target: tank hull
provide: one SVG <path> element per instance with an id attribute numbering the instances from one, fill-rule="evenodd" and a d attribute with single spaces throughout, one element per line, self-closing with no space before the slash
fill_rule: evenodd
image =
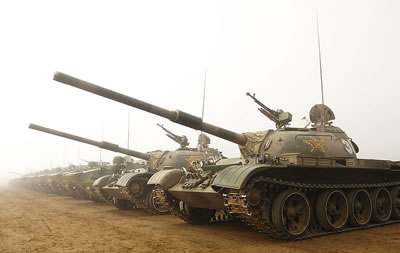
<path id="1" fill-rule="evenodd" d="M 218 210 L 225 209 L 223 197 L 214 190 L 210 186 L 205 189 L 198 188 L 198 187 L 191 189 L 182 189 L 180 185 L 176 185 L 167 190 L 168 192 L 178 199 L 183 201 L 192 207 L 198 208 L 202 208 L 213 209 Z"/>
<path id="2" fill-rule="evenodd" d="M 291 155 L 280 158 L 279 162 L 273 161 L 258 164 L 234 165 L 208 174 L 208 178 L 212 178 L 206 188 L 207 179 L 203 176 L 187 174 L 181 177 L 178 183 L 167 189 L 163 189 L 164 193 L 158 195 L 162 203 L 164 197 L 170 199 L 163 202 L 171 208 L 175 208 L 175 215 L 185 220 L 191 220 L 182 211 L 177 209 L 176 200 L 184 202 L 193 208 L 202 209 L 223 210 L 271 237 L 294 240 L 335 233 L 395 223 L 400 222 L 400 163 L 381 160 L 359 159 L 318 158 Z M 295 202 L 303 203 L 302 209 L 310 211 L 299 216 L 308 217 L 304 224 L 304 231 L 291 231 L 290 226 L 284 223 L 279 223 L 279 217 L 287 215 L 285 208 L 279 209 L 279 202 L 290 203 L 290 198 L 295 198 Z M 342 217 L 344 224 L 328 223 L 331 211 L 332 201 L 336 201 L 337 206 L 343 206 L 341 213 L 335 215 Z M 359 222 L 355 224 L 349 217 L 353 217 L 359 208 L 365 213 L 371 212 L 370 216 L 365 223 Z M 355 192 L 361 194 L 358 199 L 354 197 Z M 362 196 L 366 197 L 364 202 L 359 200 Z M 360 207 L 360 203 L 364 203 L 365 207 Z M 335 196 L 330 199 L 326 196 Z"/>
<path id="3" fill-rule="evenodd" d="M 97 198 L 97 193 L 92 186 L 95 181 L 99 178 L 107 175 L 114 172 L 115 168 L 107 169 L 102 169 L 94 169 L 82 172 L 70 173 L 64 176 L 64 180 L 68 182 L 68 186 L 72 193 L 73 197 L 83 198 L 86 199 L 90 199 L 94 201 L 103 201 L 103 198 Z"/>

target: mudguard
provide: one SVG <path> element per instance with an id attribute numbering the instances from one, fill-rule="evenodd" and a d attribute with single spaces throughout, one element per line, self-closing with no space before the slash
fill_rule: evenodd
<path id="1" fill-rule="evenodd" d="M 215 178 L 211 186 L 214 190 L 218 191 L 220 188 L 224 188 L 239 189 L 244 188 L 248 180 L 256 173 L 264 171 L 270 169 L 269 165 L 261 164 L 254 164 L 250 165 L 236 165 L 228 167 L 222 170 Z"/>
<path id="2" fill-rule="evenodd" d="M 156 173 L 150 178 L 147 184 L 160 185 L 163 189 L 168 189 L 177 184 L 180 180 L 184 174 L 184 171 L 181 169 L 170 169 L 168 170 L 163 170 Z"/>
<path id="3" fill-rule="evenodd" d="M 143 172 L 138 172 L 134 173 L 127 173 L 121 176 L 118 180 L 116 184 L 118 186 L 123 187 L 127 187 L 130 183 L 130 182 L 136 178 L 144 176 L 146 176 L 150 177 L 153 173 Z"/>
<path id="4" fill-rule="evenodd" d="M 108 181 L 111 177 L 113 175 L 107 175 L 103 176 L 99 178 L 98 178 L 93 182 L 92 187 L 100 187 L 100 188 L 106 185 Z"/>

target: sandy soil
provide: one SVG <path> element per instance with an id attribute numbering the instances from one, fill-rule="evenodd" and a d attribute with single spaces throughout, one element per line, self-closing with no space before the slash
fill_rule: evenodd
<path id="1" fill-rule="evenodd" d="M 199 226 L 188 224 L 171 215 L 161 216 L 154 216 L 140 210 L 122 211 L 105 204 L 34 192 L 20 189 L 2 187 L 0 191 L 0 252 L 172 252 L 400 252 L 400 224 L 360 231 L 346 233 L 296 242 L 277 241 L 268 239 L 239 222 L 212 224 L 204 226 Z"/>

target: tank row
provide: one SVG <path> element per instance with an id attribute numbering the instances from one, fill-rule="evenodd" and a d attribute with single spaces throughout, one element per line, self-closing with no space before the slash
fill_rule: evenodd
<path id="1" fill-rule="evenodd" d="M 111 203 L 121 209 L 142 208 L 156 214 L 170 213 L 190 223 L 203 224 L 218 220 L 223 221 L 239 220 L 272 238 L 294 240 L 397 223 L 400 219 L 400 161 L 357 159 L 358 145 L 341 129 L 333 124 L 334 114 L 327 105 L 317 104 L 310 109 L 311 126 L 300 128 L 289 126 L 293 116 L 288 112 L 268 108 L 253 95 L 246 93 L 259 107 L 259 111 L 276 124 L 276 129 L 255 132 L 237 133 L 202 121 L 202 119 L 179 110 L 171 111 L 56 71 L 54 80 L 170 120 L 178 124 L 216 136 L 238 145 L 240 158 L 226 158 L 216 149 L 209 147 L 209 138 L 201 132 L 197 147 L 189 149 L 187 137 L 176 135 L 160 125 L 167 132 L 167 136 L 178 143 L 181 147 L 174 151 L 164 151 L 140 152 L 123 148 L 108 142 L 99 142 L 32 124 L 30 128 L 141 159 L 135 162 L 117 156 L 111 164 L 104 165 L 94 164 L 84 171 L 76 171 L 72 168 L 48 172 L 38 175 L 28 175 L 12 181 L 14 185 L 47 192 Z"/>
<path id="2" fill-rule="evenodd" d="M 208 147 L 209 143 L 209 138 L 203 134 L 199 136 L 197 148 L 188 148 L 189 143 L 186 136 L 179 136 L 172 133 L 163 126 L 159 125 L 163 130 L 167 132 L 167 136 L 171 138 L 178 143 L 181 147 L 174 151 L 163 151 L 159 150 L 144 153 L 120 147 L 118 145 L 104 141 L 100 142 L 30 123 L 29 128 L 35 130 L 69 139 L 126 155 L 125 157 L 118 156 L 114 157 L 112 165 L 108 163 L 89 162 L 87 166 L 76 168 L 58 168 L 57 171 L 53 170 L 49 170 L 38 173 L 28 175 L 15 180 L 12 183 L 16 185 L 22 185 L 28 188 L 49 193 L 55 193 L 63 195 L 96 201 L 103 201 L 112 204 L 121 209 L 142 208 L 148 211 L 158 214 L 162 214 L 168 212 L 164 208 L 155 202 L 154 191 L 154 186 L 146 185 L 149 178 L 158 171 L 173 168 L 182 168 L 190 166 L 191 161 L 198 160 L 220 159 L 224 156 L 218 150 Z M 131 157 L 138 158 L 142 160 L 133 160 Z"/>

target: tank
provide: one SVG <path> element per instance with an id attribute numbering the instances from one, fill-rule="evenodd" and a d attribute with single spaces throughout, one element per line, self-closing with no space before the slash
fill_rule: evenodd
<path id="1" fill-rule="evenodd" d="M 67 196 L 71 196 L 73 195 L 71 191 L 68 187 L 68 182 L 65 180 L 64 175 L 72 171 L 76 170 L 76 166 L 69 166 L 67 167 L 60 167 L 48 169 L 33 173 L 30 173 L 14 180 L 13 179 L 11 183 L 15 186 L 26 188 L 31 189 L 29 190 L 39 191 L 52 194 L 57 194 Z"/>
<path id="2" fill-rule="evenodd" d="M 356 154 L 359 149 L 353 140 L 341 129 L 332 123 L 335 117 L 329 107 L 319 104 L 311 108 L 310 113 L 311 126 L 304 128 L 290 127 L 291 114 L 282 110 L 272 110 L 259 101 L 254 95 L 247 94 L 260 106 L 259 110 L 276 124 L 276 129 L 256 132 L 236 133 L 204 122 L 199 118 L 178 110 L 170 111 L 58 72 L 53 76 L 55 80 L 171 120 L 176 123 L 220 137 L 238 145 L 243 161 L 239 164 L 199 162 L 200 166 L 185 171 L 181 170 L 161 171 L 152 176 L 148 183 L 156 185 L 156 195 L 160 202 L 171 210 L 179 217 L 193 223 L 207 223 L 215 210 L 225 210 L 262 233 L 274 238 L 294 240 L 397 223 L 400 219 L 400 162 L 374 159 L 358 159 Z"/>
<path id="3" fill-rule="evenodd" d="M 113 173 L 115 169 L 113 166 L 101 166 L 97 164 L 92 164 L 87 170 L 69 173 L 64 175 L 65 180 L 67 181 L 70 188 L 72 187 L 73 191 L 77 194 L 77 196 L 83 199 L 89 199 L 95 201 L 102 201 L 103 199 L 97 197 L 92 188 L 93 183 L 96 179 L 105 175 L 108 175 Z"/>
<path id="4" fill-rule="evenodd" d="M 133 163 L 130 167 L 120 161 L 114 166 L 114 175 L 109 174 L 99 175 L 100 171 L 94 170 L 83 172 L 70 173 L 65 177 L 80 194 L 86 193 L 90 196 L 98 196 L 100 185 L 106 184 L 101 189 L 102 193 L 106 193 L 113 196 L 113 202 L 118 208 L 127 209 L 134 207 L 138 208 L 142 208 L 157 214 L 162 214 L 168 212 L 155 200 L 153 191 L 154 185 L 148 185 L 147 182 L 152 175 L 158 171 L 180 168 L 187 168 L 191 165 L 192 161 L 207 159 L 219 160 L 222 156 L 218 150 L 208 147 L 208 137 L 204 135 L 201 136 L 199 144 L 197 148 L 192 148 L 182 147 L 174 151 L 155 151 L 144 153 L 119 147 L 118 145 L 107 142 L 99 142 L 78 136 L 33 124 L 30 124 L 29 128 L 92 145 L 108 150 L 117 152 L 142 159 L 147 161 L 146 165 L 142 167 L 135 167 Z M 89 189 L 88 184 L 91 181 L 95 188 Z"/>
<path id="5" fill-rule="evenodd" d="M 48 177 L 48 172 L 41 172 L 34 175 L 30 176 L 26 178 L 26 185 L 27 185 L 29 189 L 46 193 L 52 193 L 51 186 L 50 188 Z"/>
<path id="6" fill-rule="evenodd" d="M 66 196 L 70 195 L 70 192 L 66 186 L 66 185 L 63 180 L 63 175 L 65 174 L 60 171 L 53 173 L 47 175 L 47 179 L 48 185 L 50 190 L 47 192 L 52 193 Z"/>
<path id="7" fill-rule="evenodd" d="M 107 185 L 109 179 L 111 179 L 113 174 L 118 174 L 122 168 L 121 166 L 120 157 L 115 157 L 113 166 L 105 166 L 99 167 L 97 162 L 88 162 L 87 170 L 81 171 L 76 171 L 64 174 L 63 179 L 72 196 L 87 199 L 91 199 L 95 201 L 103 201 L 110 202 L 114 197 L 107 191 L 103 190 L 102 188 Z M 39 131 L 66 138 L 102 148 L 108 150 L 125 154 L 129 156 L 132 156 L 146 160 L 150 160 L 150 154 L 143 153 L 119 147 L 118 145 L 107 142 L 98 142 L 85 138 L 48 128 L 34 124 L 30 124 L 29 128 Z M 113 202 L 118 202 L 118 200 L 114 198 Z M 130 204 L 126 203 L 126 207 Z"/>
<path id="8" fill-rule="evenodd" d="M 58 167 L 50 170 L 45 174 L 44 178 L 46 179 L 43 185 L 44 188 L 46 189 L 45 192 L 49 193 L 62 195 L 67 196 L 73 196 L 74 194 L 68 186 L 68 181 L 66 181 L 64 176 L 69 173 L 71 172 L 71 167 L 64 168 Z M 72 168 L 76 168 L 78 167 L 74 167 Z"/>
<path id="9" fill-rule="evenodd" d="M 131 173 L 136 172 L 135 175 L 138 176 L 144 176 L 142 173 L 147 171 L 148 169 L 147 161 L 139 160 L 133 161 L 130 156 L 123 157 L 119 156 L 115 156 L 113 160 L 113 165 L 116 169 L 112 175 L 107 175 L 99 178 L 93 183 L 92 187 L 98 195 L 102 195 L 106 202 L 112 204 L 121 209 L 131 209 L 135 203 L 133 199 L 127 198 L 129 195 L 127 197 L 121 193 L 122 187 L 116 184 L 121 176 L 127 173 Z M 147 207 L 149 205 L 144 205 Z"/>
<path id="10" fill-rule="evenodd" d="M 42 171 L 39 175 L 34 175 L 29 177 L 25 179 L 28 183 L 30 189 L 43 192 L 62 195 L 69 196 L 76 198 L 86 199 L 90 199 L 97 201 L 91 193 L 87 186 L 88 182 L 98 175 L 98 173 L 107 173 L 107 169 L 105 165 L 100 169 L 98 162 L 89 162 L 88 165 L 81 166 L 81 168 L 77 167 L 71 171 L 70 167 L 65 169 L 58 168 L 49 170 Z"/>
<path id="11" fill-rule="evenodd" d="M 90 197 L 89 196 L 80 190 L 77 190 L 77 187 L 70 183 L 66 176 L 67 175 L 74 172 L 83 171 L 85 166 L 80 167 L 71 164 L 70 166 L 63 168 L 59 171 L 49 176 L 49 177 L 52 181 L 52 184 L 56 186 L 54 187 L 58 190 L 55 193 L 66 196 L 68 196 L 76 198 L 88 199 Z"/>

